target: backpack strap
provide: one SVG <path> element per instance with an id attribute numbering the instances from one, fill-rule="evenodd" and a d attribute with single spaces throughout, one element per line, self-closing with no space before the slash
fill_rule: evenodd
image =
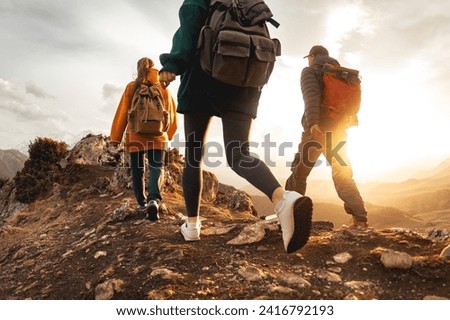
<path id="1" fill-rule="evenodd" d="M 274 27 L 278 28 L 280 24 L 276 20 L 272 19 L 273 15 L 270 9 L 264 1 L 260 0 L 231 0 L 233 13 L 236 19 L 241 25 L 246 26 L 250 26 L 257 25 L 265 21 L 271 23 Z"/>
<path id="2" fill-rule="evenodd" d="M 272 18 L 272 13 L 267 5 L 262 0 L 258 10 L 248 10 L 248 1 L 232 0 L 212 0 L 210 4 L 207 23 L 209 22 L 212 12 L 215 10 L 225 11 L 231 9 L 231 13 L 234 19 L 238 21 L 245 26 L 255 25 L 263 21 L 266 21 L 273 25 L 276 29 L 280 26 L 279 22 Z"/>
<path id="3" fill-rule="evenodd" d="M 137 92 L 135 91 L 138 91 L 142 85 L 146 85 L 146 83 L 141 83 L 136 81 L 135 84 L 133 92 L 133 94 Z"/>
<path id="4" fill-rule="evenodd" d="M 135 84 L 133 90 L 133 95 L 132 95 L 133 97 L 140 88 L 141 86 L 141 83 L 135 82 Z"/>
<path id="5" fill-rule="evenodd" d="M 281 24 L 272 18 L 270 18 L 266 21 L 268 22 L 274 26 L 276 28 L 278 28 L 280 25 Z"/>
<path id="6" fill-rule="evenodd" d="M 157 106 L 160 111 L 166 111 L 166 108 L 164 102 L 164 98 L 161 91 L 157 85 L 151 85 L 150 87 L 149 85 L 149 90 L 151 93 L 153 98 L 154 97 L 159 97 L 157 100 Z"/>
<path id="7" fill-rule="evenodd" d="M 205 25 L 210 25 L 212 16 L 214 11 L 218 10 L 220 11 L 224 11 L 228 10 L 231 5 L 231 1 L 227 6 L 227 3 L 223 0 L 212 0 L 208 9 L 207 20 L 206 18 Z"/>

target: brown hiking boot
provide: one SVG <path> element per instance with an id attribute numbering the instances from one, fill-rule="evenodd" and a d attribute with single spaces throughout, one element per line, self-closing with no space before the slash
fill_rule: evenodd
<path id="1" fill-rule="evenodd" d="M 350 229 L 362 230 L 366 230 L 369 227 L 367 221 L 362 221 L 355 219 L 357 218 L 353 216 L 353 223 L 350 227 Z"/>
<path id="2" fill-rule="evenodd" d="M 342 225 L 342 228 L 347 230 L 364 231 L 370 229 L 368 224 L 367 221 L 363 221 L 357 220 L 354 216 L 350 225 Z"/>

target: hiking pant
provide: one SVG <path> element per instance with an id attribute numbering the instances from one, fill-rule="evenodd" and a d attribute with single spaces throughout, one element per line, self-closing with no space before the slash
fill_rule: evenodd
<path id="1" fill-rule="evenodd" d="M 228 165 L 239 175 L 265 194 L 271 199 L 273 193 L 280 185 L 264 162 L 255 157 L 251 156 L 249 150 L 249 134 L 252 121 L 252 116 L 244 113 L 236 112 L 229 112 L 222 115 L 223 136 L 225 148 L 225 152 Z M 182 179 L 183 190 L 188 217 L 195 217 L 199 214 L 202 186 L 202 163 L 205 143 L 207 132 L 212 116 L 207 113 L 184 113 L 184 119 L 186 146 L 185 157 L 185 166 Z"/>
<path id="2" fill-rule="evenodd" d="M 136 198 L 139 205 L 145 205 L 145 203 L 151 200 L 162 200 L 162 198 L 160 190 L 163 182 L 164 174 L 164 160 L 165 150 L 151 150 L 141 151 L 130 153 L 131 170 L 133 186 L 133 190 Z M 145 154 L 147 156 L 149 172 L 147 188 L 147 198 L 145 195 L 145 187 L 144 189 L 145 181 L 144 177 L 145 167 Z"/>
<path id="3" fill-rule="evenodd" d="M 322 153 L 332 168 L 332 177 L 337 194 L 344 202 L 344 208 L 347 213 L 352 215 L 359 221 L 367 222 L 367 213 L 365 209 L 363 200 L 353 178 L 353 174 L 350 162 L 345 150 L 345 146 L 347 139 L 346 130 L 336 131 L 326 131 L 326 138 L 322 141 L 317 141 L 312 138 L 310 133 L 303 133 L 301 141 L 291 169 L 292 173 L 286 183 L 286 190 L 291 190 L 296 191 L 305 196 L 307 184 L 307 178 L 317 161 Z"/>

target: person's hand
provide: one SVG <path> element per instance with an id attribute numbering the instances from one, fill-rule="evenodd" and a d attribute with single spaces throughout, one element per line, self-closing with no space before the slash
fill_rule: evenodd
<path id="1" fill-rule="evenodd" d="M 176 74 L 170 71 L 161 71 L 159 75 L 159 79 L 162 86 L 162 87 L 166 88 L 170 83 L 171 82 L 175 80 L 176 76 Z"/>
<path id="2" fill-rule="evenodd" d="M 314 124 L 310 129 L 310 132 L 313 139 L 319 141 L 324 141 L 325 137 L 325 134 L 321 130 L 318 124 Z"/>

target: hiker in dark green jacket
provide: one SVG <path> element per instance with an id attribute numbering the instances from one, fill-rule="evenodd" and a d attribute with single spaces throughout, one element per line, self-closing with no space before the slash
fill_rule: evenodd
<path id="1" fill-rule="evenodd" d="M 177 75 L 181 75 L 181 82 L 178 93 L 178 107 L 177 111 L 184 114 L 185 137 L 186 141 L 185 164 L 182 181 L 188 221 L 181 226 L 181 232 L 187 242 L 199 240 L 201 227 L 199 218 L 200 198 L 202 187 L 202 170 L 201 166 L 207 131 L 213 116 L 221 116 L 227 162 L 234 171 L 268 196 L 274 204 L 281 225 L 284 247 L 287 252 L 293 252 L 304 246 L 308 240 L 311 226 L 312 204 L 310 199 L 292 191 L 286 192 L 280 185 L 264 162 L 249 154 L 249 139 L 251 123 L 256 118 L 261 89 L 256 87 L 241 87 L 224 84 L 215 80 L 201 69 L 196 51 L 200 30 L 206 21 L 211 3 L 207 0 L 185 0 L 179 11 L 180 26 L 174 35 L 171 52 L 160 56 L 160 61 L 163 67 L 160 72 L 160 82 L 167 87 Z"/>
<path id="2" fill-rule="evenodd" d="M 233 111 L 240 112 L 250 115 L 254 119 L 257 115 L 257 109 L 261 92 L 260 88 L 240 87 L 225 85 L 213 79 L 202 71 L 195 56 L 196 52 L 199 33 L 207 18 L 209 5 L 210 0 L 185 0 L 179 11 L 180 27 L 174 35 L 171 52 L 160 56 L 160 61 L 163 66 L 160 72 L 164 77 L 164 71 L 170 71 L 174 74 L 170 80 L 174 80 L 176 75 L 181 75 L 181 81 L 178 93 L 178 112 L 185 113 L 192 111 L 206 113 L 217 116 L 221 116 L 224 111 L 227 112 Z"/>

